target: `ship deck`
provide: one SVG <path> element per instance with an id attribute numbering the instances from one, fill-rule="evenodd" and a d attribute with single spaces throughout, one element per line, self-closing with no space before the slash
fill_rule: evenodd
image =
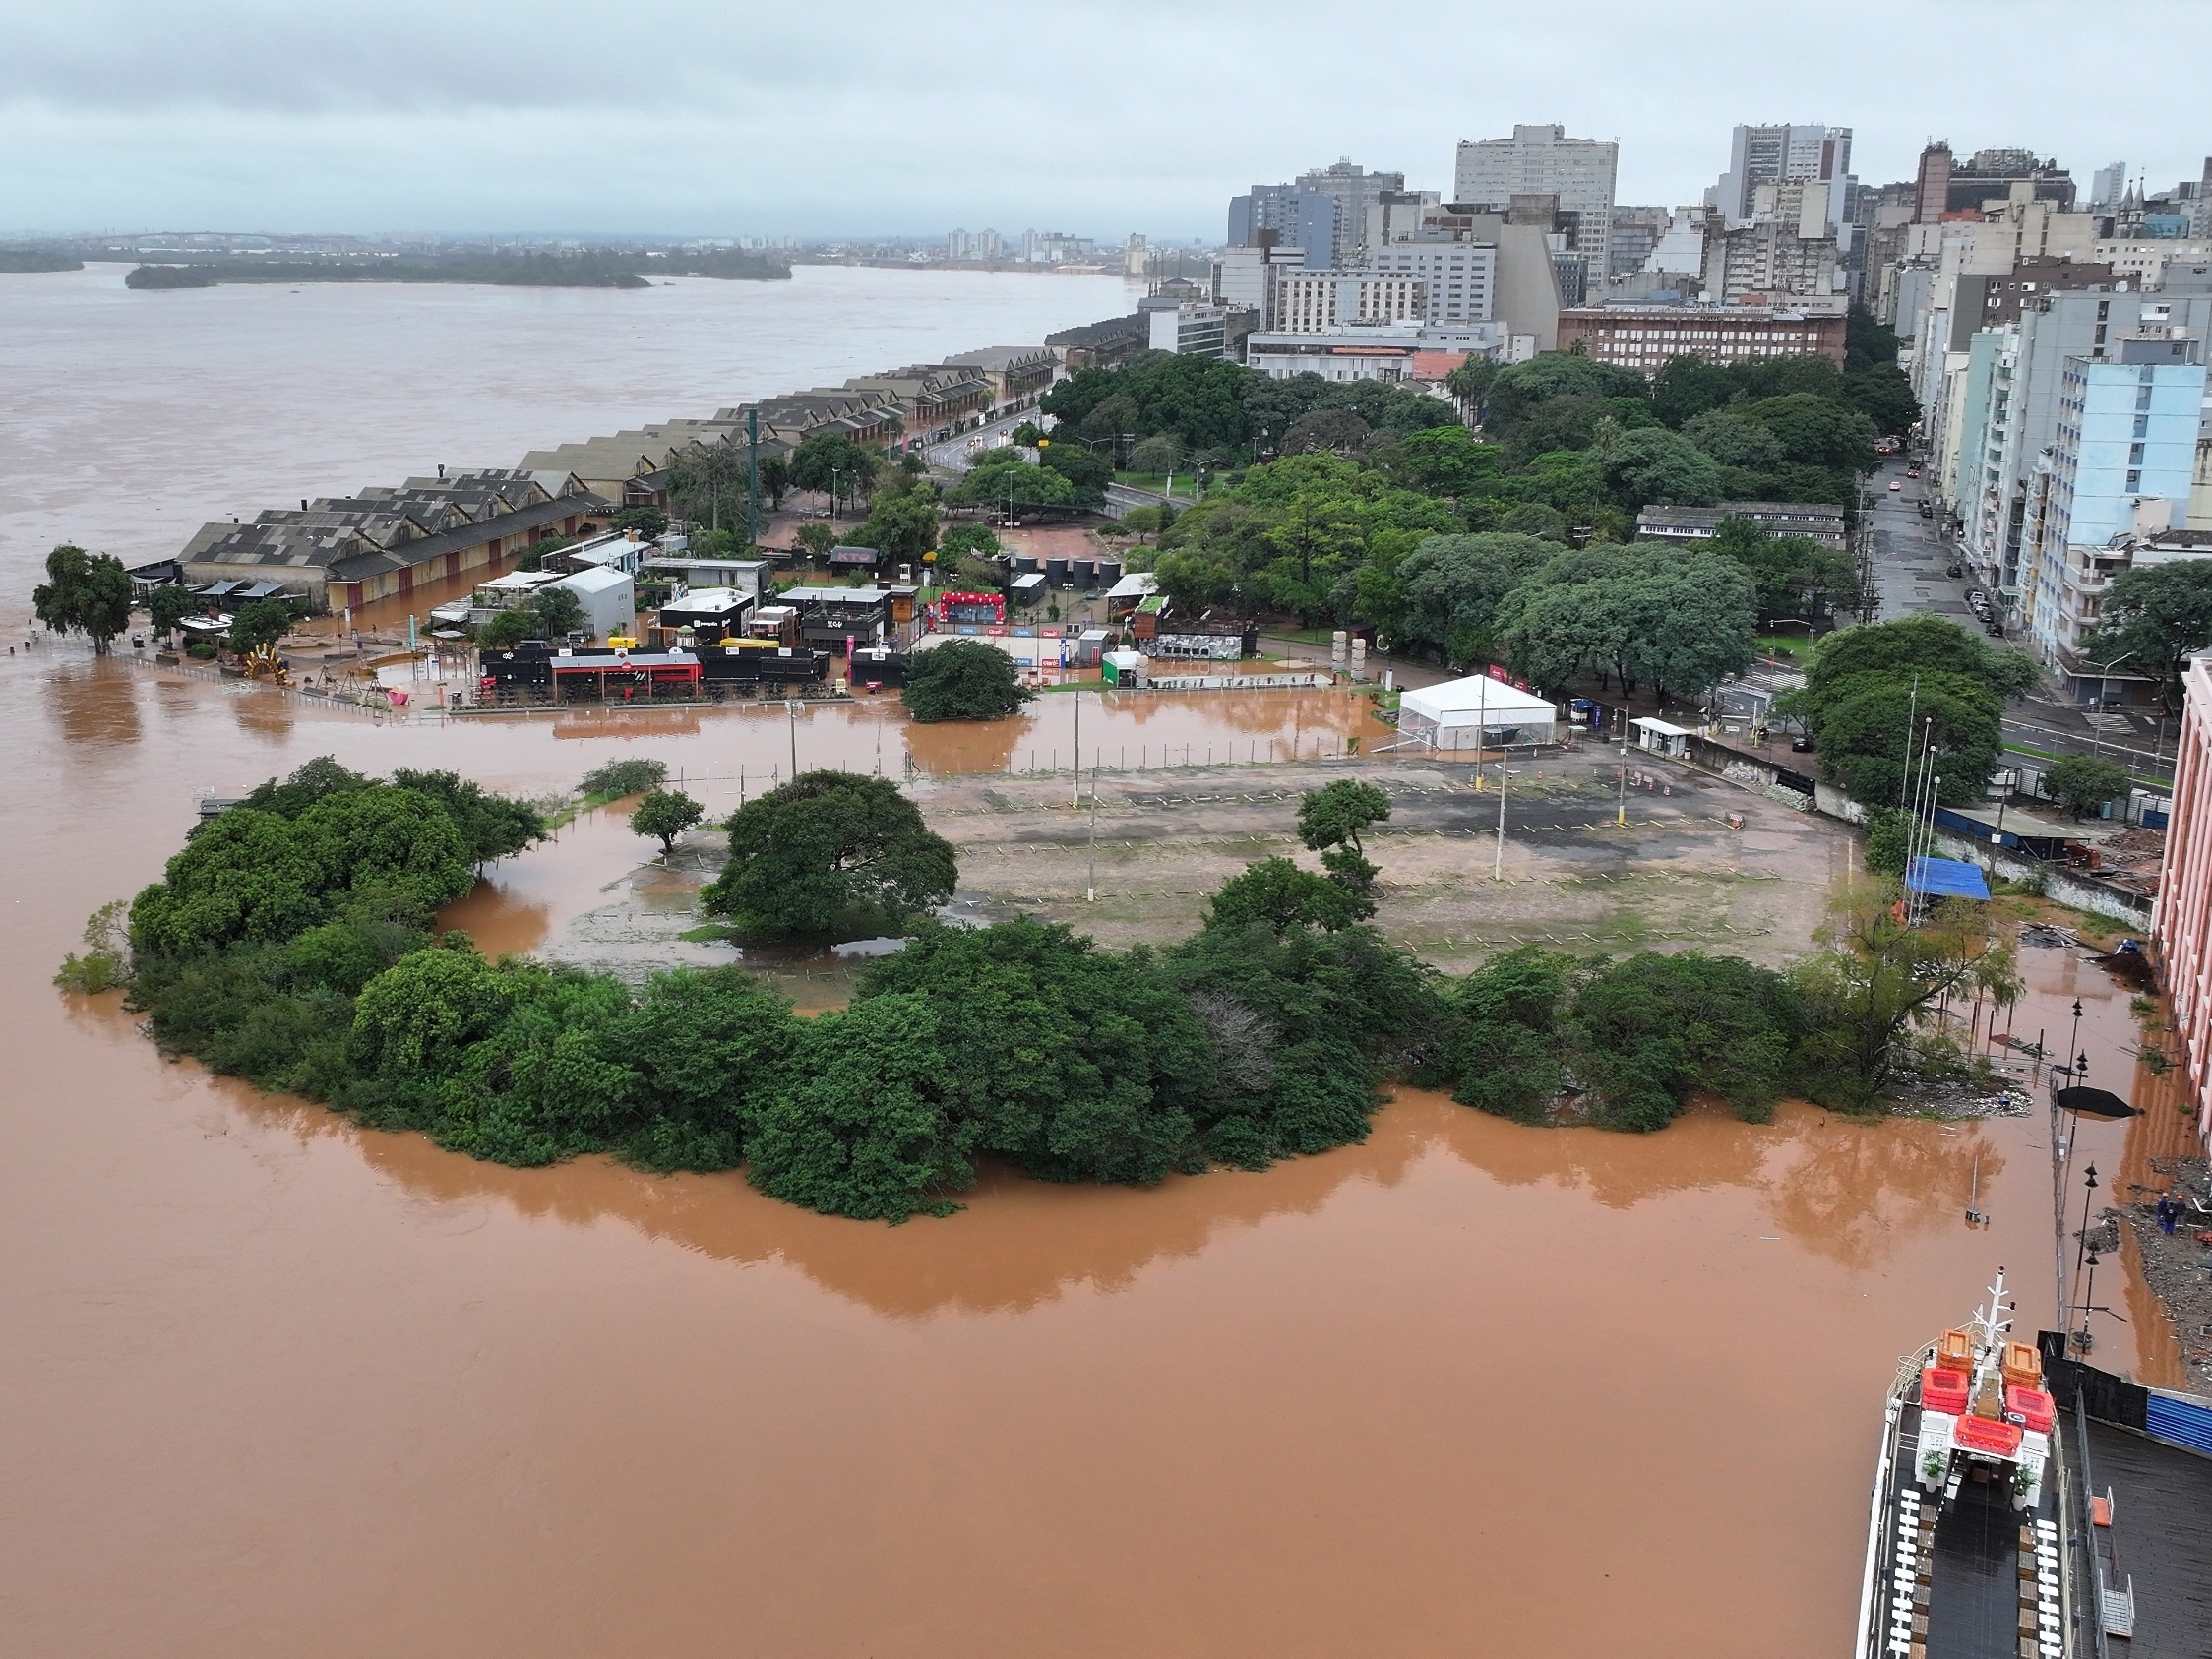
<path id="1" fill-rule="evenodd" d="M 2058 1577 L 2057 1512 L 2051 1481 L 2033 1509 L 2016 1509 L 2008 1485 L 1968 1479 L 1948 1505 L 1923 1492 L 1915 1477 L 1920 1414 L 1918 1405 L 1905 1405 L 1897 1422 L 1897 1448 L 1883 1502 L 1875 1592 L 1883 1618 L 1875 1651 L 1901 1659 L 2051 1659 L 2062 1652 L 2058 1627 Z"/>
<path id="2" fill-rule="evenodd" d="M 2110 1642 L 2112 1653 L 2133 1659 L 2212 1659 L 2212 1568 L 2206 1565 L 2212 1538 L 2212 1459 L 2124 1430 L 2092 1421 L 2088 1426 L 2089 1461 L 2087 1479 L 2093 1493 L 2113 1499 L 2112 1537 L 2099 1542 L 2105 1569 L 2132 1588 L 2132 1637 Z"/>

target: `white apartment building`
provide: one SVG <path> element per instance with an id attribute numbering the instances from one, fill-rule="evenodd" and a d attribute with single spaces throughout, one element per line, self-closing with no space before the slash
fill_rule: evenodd
<path id="1" fill-rule="evenodd" d="M 1732 132 L 1730 165 L 1707 195 L 1708 204 L 1719 211 L 1731 230 L 1755 222 L 1755 192 L 1759 185 L 1798 181 L 1818 181 L 1828 185 L 1820 208 L 1827 232 L 1848 245 L 1846 212 L 1853 129 L 1820 125 L 1738 125 Z"/>
<path id="2" fill-rule="evenodd" d="M 1181 300 L 1170 297 L 1149 297 L 1139 301 L 1139 311 L 1146 321 L 1148 349 L 1176 354 L 1221 358 L 1226 356 L 1230 308 L 1198 300 Z"/>
<path id="3" fill-rule="evenodd" d="M 1427 320 L 1428 286 L 1420 277 L 1364 271 L 1285 271 L 1277 276 L 1271 333 L 1322 334 L 1353 326 L 1391 323 L 1421 323 Z"/>
<path id="4" fill-rule="evenodd" d="M 1459 142 L 1456 153 L 1453 200 L 1461 204 L 1478 204 L 1504 212 L 1514 195 L 1556 195 L 1562 213 L 1577 215 L 1567 251 L 1584 255 L 1596 279 L 1602 281 L 1610 267 L 1610 229 L 1616 190 L 1618 143 L 1568 138 L 1563 125 L 1515 125 L 1511 138 Z"/>
<path id="5" fill-rule="evenodd" d="M 1212 263 L 1210 298 L 1214 304 L 1254 312 L 1261 329 L 1273 328 L 1277 293 L 1281 276 L 1304 269 L 1304 250 L 1294 246 L 1231 246 Z"/>
<path id="6" fill-rule="evenodd" d="M 1441 383 L 1444 375 L 1471 355 L 1505 358 L 1514 344 L 1498 323 L 1426 327 L 1414 322 L 1347 327 L 1323 334 L 1279 332 L 1252 334 L 1246 343 L 1246 366 L 1277 380 L 1310 373 L 1332 382 L 1366 381 Z"/>
<path id="7" fill-rule="evenodd" d="M 2067 357 L 2062 374 L 2043 549 L 2029 615 L 2036 642 L 2078 700 L 2100 695 L 2109 674 L 2079 652 L 2084 638 L 2096 625 L 2103 598 L 2115 577 L 2132 565 L 2141 539 L 2159 540 L 2181 528 L 2186 515 L 2202 429 L 2206 380 L 2202 341 L 2180 330 L 2155 325 L 2117 342 L 2113 360 Z M 2183 530 L 2173 556 L 2198 556 Z"/>
<path id="8" fill-rule="evenodd" d="M 1419 281 L 1426 289 L 1426 316 L 1431 322 L 1457 323 L 1489 321 L 1494 314 L 1498 251 L 1495 245 L 1466 241 L 1409 240 L 1378 246 L 1368 264 L 1380 276 Z"/>

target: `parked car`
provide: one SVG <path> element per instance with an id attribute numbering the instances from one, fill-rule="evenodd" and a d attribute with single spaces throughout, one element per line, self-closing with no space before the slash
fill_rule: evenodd
<path id="1" fill-rule="evenodd" d="M 2002 639 L 2006 633 L 2001 624 L 1993 620 L 1986 623 L 1986 633 L 1991 637 Z"/>
<path id="2" fill-rule="evenodd" d="M 1925 500 L 1918 504 L 1918 510 L 1921 517 L 1932 520 L 1935 516 L 1933 505 Z"/>
<path id="3" fill-rule="evenodd" d="M 1791 743 L 1792 750 L 1797 753 L 1812 753 L 1814 748 L 1814 741 L 1811 733 L 1800 733 L 1793 735 Z"/>
<path id="4" fill-rule="evenodd" d="M 1954 579 L 1963 576 L 1963 566 L 1955 562 L 1946 566 L 1945 575 Z"/>

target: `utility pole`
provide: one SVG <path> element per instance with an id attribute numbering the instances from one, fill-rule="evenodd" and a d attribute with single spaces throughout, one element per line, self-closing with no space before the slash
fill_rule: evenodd
<path id="1" fill-rule="evenodd" d="M 1079 684 L 1075 694 L 1075 776 L 1071 807 L 1080 807 L 1080 723 L 1081 692 Z"/>
<path id="2" fill-rule="evenodd" d="M 1088 831 L 1088 844 L 1089 866 L 1086 890 L 1086 903 L 1095 903 L 1095 858 L 1097 820 L 1096 765 L 1093 769 Z M 1079 775 L 1079 760 L 1078 756 L 1078 779 Z"/>
<path id="3" fill-rule="evenodd" d="M 757 405 L 747 410 L 748 448 L 748 542 L 751 547 L 759 547 L 759 529 L 758 412 Z"/>
<path id="4" fill-rule="evenodd" d="M 796 715 L 801 706 L 800 701 L 795 699 L 786 699 L 786 705 L 790 738 L 790 749 L 793 778 L 798 776 L 798 762 L 796 748 Z"/>
<path id="5" fill-rule="evenodd" d="M 1499 806 L 1494 863 L 1494 881 L 1503 882 L 1503 856 L 1505 828 L 1506 797 L 1509 754 L 1509 745 L 1501 745 Z"/>

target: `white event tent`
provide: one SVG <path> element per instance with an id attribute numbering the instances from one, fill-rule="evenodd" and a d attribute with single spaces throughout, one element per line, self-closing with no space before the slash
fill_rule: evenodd
<path id="1" fill-rule="evenodd" d="M 1440 751 L 1555 743 L 1558 739 L 1560 712 L 1545 699 L 1485 675 L 1470 677 L 1404 692 L 1400 702 L 1399 730 L 1405 738 L 1418 738 Z"/>

